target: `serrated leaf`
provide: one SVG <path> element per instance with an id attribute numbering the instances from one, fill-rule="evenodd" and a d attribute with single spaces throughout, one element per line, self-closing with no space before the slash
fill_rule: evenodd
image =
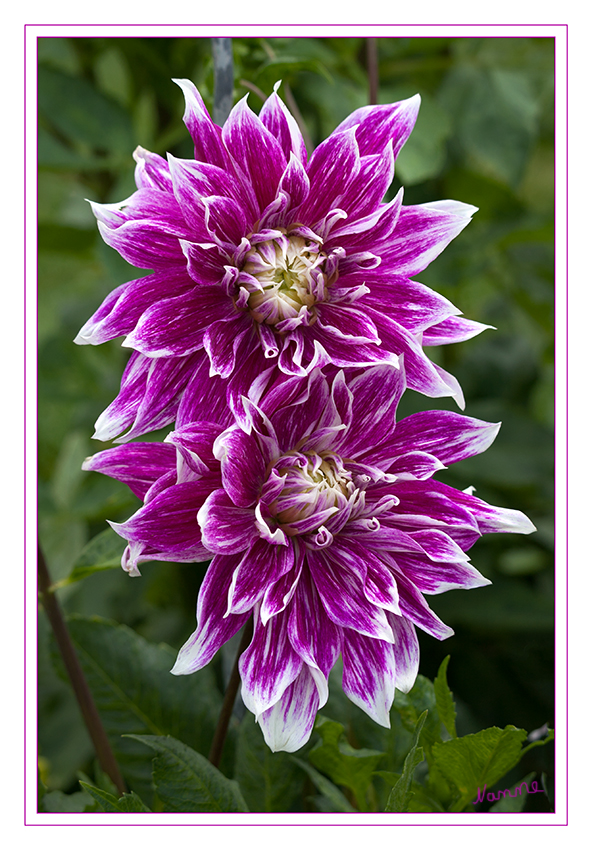
<path id="1" fill-rule="evenodd" d="M 417 722 L 414 732 L 414 736 L 411 748 L 405 760 L 403 771 L 401 776 L 393 788 L 390 794 L 385 811 L 392 812 L 407 812 L 412 796 L 411 786 L 415 769 L 423 761 L 424 757 L 423 748 L 418 746 L 419 738 L 429 712 L 427 710 L 422 713 Z"/>
<path id="2" fill-rule="evenodd" d="M 326 777 L 304 761 L 292 755 L 291 759 L 306 772 L 315 786 L 321 793 L 322 797 L 329 801 L 333 807 L 332 811 L 352 812 L 356 811 L 339 788 Z"/>
<path id="3" fill-rule="evenodd" d="M 172 812 L 247 812 L 248 808 L 237 783 L 227 778 L 203 756 L 181 742 L 171 737 L 136 735 L 129 736 L 150 747 L 158 753 L 153 763 L 153 781 L 159 798 L 163 805 L 163 811 Z"/>
<path id="4" fill-rule="evenodd" d="M 315 728 L 323 740 L 309 752 L 309 759 L 313 766 L 324 772 L 336 783 L 352 790 L 358 802 L 360 810 L 364 809 L 366 801 L 366 793 L 377 766 L 384 754 L 374 750 L 353 748 L 344 738 L 344 726 L 323 716 L 318 716 Z"/>
<path id="5" fill-rule="evenodd" d="M 70 634 L 115 754 L 129 785 L 149 801 L 152 793 L 150 764 L 143 745 L 121 737 L 125 733 L 164 735 L 170 734 L 202 753 L 209 750 L 221 703 L 221 699 L 211 670 L 207 668 L 189 676 L 181 677 L 172 676 L 170 672 L 176 658 L 175 651 L 163 644 L 152 644 L 128 628 L 98 617 L 88 618 L 76 615 L 67 619 Z"/>
<path id="6" fill-rule="evenodd" d="M 302 791 L 303 779 L 301 772 L 288 754 L 284 752 L 272 752 L 265 743 L 261 730 L 250 713 L 246 713 L 241 723 L 237 739 L 234 777 L 238 782 L 250 811 L 269 812 L 292 811 Z"/>
<path id="7" fill-rule="evenodd" d="M 441 726 L 436 704 L 436 699 L 434 686 L 430 680 L 419 674 L 413 687 L 406 695 L 396 690 L 393 709 L 398 712 L 406 729 L 413 733 L 420 715 L 427 709 L 428 714 L 421 733 L 421 745 L 426 752 L 426 757 L 430 759 L 433 744 L 441 741 L 440 730 Z"/>
<path id="8" fill-rule="evenodd" d="M 138 795 L 133 792 L 124 794 L 119 798 L 112 794 L 88 783 L 80 781 L 81 787 L 94 798 L 104 812 L 150 812 L 151 810 L 146 806 Z"/>
<path id="9" fill-rule="evenodd" d="M 509 725 L 503 729 L 496 727 L 490 727 L 479 732 L 434 745 L 432 752 L 435 764 L 447 780 L 458 789 L 460 797 L 452 810 L 460 811 L 477 796 L 478 789 L 493 786 L 510 770 L 519 762 L 522 754 L 522 743 L 526 737 L 526 731 Z"/>
<path id="10" fill-rule="evenodd" d="M 440 719 L 451 738 L 457 738 L 456 725 L 456 710 L 452 693 L 448 687 L 446 675 L 448 664 L 451 656 L 447 656 L 442 662 L 437 675 L 434 681 L 434 689 L 437 709 Z"/>

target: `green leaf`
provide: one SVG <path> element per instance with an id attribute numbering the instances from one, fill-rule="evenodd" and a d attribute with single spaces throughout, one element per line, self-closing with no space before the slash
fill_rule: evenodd
<path id="1" fill-rule="evenodd" d="M 508 724 L 503 730 L 497 727 L 491 727 L 480 732 L 433 745 L 433 755 L 435 764 L 447 780 L 458 789 L 460 796 L 452 811 L 462 811 L 469 802 L 476 798 L 478 789 L 484 790 L 485 786 L 491 787 L 519 762 L 522 755 L 522 743 L 526 737 L 526 731 Z"/>
<path id="2" fill-rule="evenodd" d="M 69 631 L 95 701 L 116 756 L 129 785 L 150 802 L 152 792 L 150 763 L 146 759 L 144 747 L 135 741 L 121 739 L 127 733 L 162 736 L 171 735 L 197 750 L 208 752 L 216 724 L 221 702 L 212 671 L 207 668 L 189 676 L 176 677 L 170 674 L 176 655 L 171 648 L 163 644 L 152 644 L 127 627 L 96 617 L 88 618 L 76 615 L 68 619 Z"/>
<path id="3" fill-rule="evenodd" d="M 285 752 L 272 752 L 265 743 L 261 730 L 250 713 L 246 713 L 241 723 L 237 739 L 234 777 L 238 782 L 245 799 L 251 811 L 268 812 L 293 810 L 302 791 L 303 776 L 291 757 Z"/>
<path id="4" fill-rule="evenodd" d="M 158 753 L 153 763 L 153 780 L 159 798 L 163 805 L 163 811 L 174 812 L 247 812 L 248 808 L 237 783 L 227 778 L 203 756 L 181 742 L 169 736 L 131 735 L 130 737 L 150 747 Z"/>
<path id="5" fill-rule="evenodd" d="M 118 799 L 115 795 L 80 780 L 81 787 L 94 798 L 104 812 L 150 812 L 151 810 L 147 808 L 139 796 L 133 792 L 129 794 L 127 793 Z"/>
<path id="6" fill-rule="evenodd" d="M 84 78 L 72 76 L 44 67 L 39 69 L 39 109 L 40 117 L 53 127 L 72 144 L 83 146 L 85 150 L 106 151 L 130 158 L 134 143 L 130 117 L 120 105 L 101 94 Z"/>
<path id="7" fill-rule="evenodd" d="M 384 754 L 375 750 L 365 749 L 356 749 L 343 739 L 344 728 L 342 724 L 322 716 L 318 716 L 315 728 L 323 740 L 309 752 L 309 761 L 317 768 L 325 773 L 336 783 L 352 790 L 358 803 L 360 810 L 364 810 L 366 803 L 366 793 L 377 766 Z"/>
<path id="8" fill-rule="evenodd" d="M 456 710 L 452 693 L 448 687 L 446 675 L 448 664 L 451 656 L 447 656 L 441 664 L 434 682 L 434 687 L 437 711 L 443 724 L 451 738 L 457 738 L 455 719 L 456 721 Z"/>
<path id="9" fill-rule="evenodd" d="M 85 791 L 81 791 L 70 794 L 66 794 L 58 789 L 50 792 L 45 793 L 41 802 L 41 811 L 49 813 L 83 813 L 92 803 L 92 799 Z"/>
<path id="10" fill-rule="evenodd" d="M 510 789 L 505 789 L 501 792 L 503 796 L 489 808 L 489 812 L 519 812 L 523 811 L 527 798 L 529 783 L 536 777 L 536 772 L 531 772 Z M 527 790 L 522 787 L 526 782 Z"/>
<path id="11" fill-rule="evenodd" d="M 402 775 L 393 788 L 390 794 L 385 811 L 392 812 L 404 812 L 408 811 L 409 804 L 413 795 L 411 790 L 411 785 L 416 767 L 423 761 L 424 757 L 423 748 L 418 746 L 419 738 L 428 714 L 426 709 L 419 718 L 416 725 L 412 746 L 405 760 L 403 771 Z"/>
<path id="12" fill-rule="evenodd" d="M 352 812 L 357 811 L 349 802 L 343 793 L 330 780 L 307 763 L 296 757 L 291 757 L 293 762 L 304 770 L 325 799 L 330 802 L 333 811 Z"/>
<path id="13" fill-rule="evenodd" d="M 70 585 L 98 571 L 120 567 L 122 554 L 125 543 L 112 529 L 108 528 L 91 539 L 82 550 L 70 574 L 55 586 Z"/>
<path id="14" fill-rule="evenodd" d="M 421 744 L 425 751 L 426 757 L 429 762 L 434 743 L 441 741 L 441 725 L 436 703 L 435 688 L 431 681 L 424 676 L 418 675 L 413 688 L 406 694 L 396 690 L 393 710 L 398 712 L 405 727 L 408 731 L 413 733 L 420 715 L 427 709 L 428 714 L 421 732 Z"/>

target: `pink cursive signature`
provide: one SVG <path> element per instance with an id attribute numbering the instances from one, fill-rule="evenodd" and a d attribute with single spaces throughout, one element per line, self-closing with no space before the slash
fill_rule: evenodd
<path id="1" fill-rule="evenodd" d="M 537 780 L 533 780 L 529 789 L 527 782 L 523 781 L 520 785 L 516 787 L 514 793 L 507 789 L 497 792 L 497 796 L 494 792 L 487 792 L 487 801 L 492 802 L 498 801 L 503 797 L 508 796 L 514 798 L 522 794 L 522 789 L 525 788 L 525 793 L 531 794 L 536 793 L 545 793 L 543 788 L 539 789 Z M 482 791 L 479 786 L 478 789 L 477 800 L 471 802 L 473 805 L 483 802 L 486 796 L 486 786 L 485 784 Z"/>

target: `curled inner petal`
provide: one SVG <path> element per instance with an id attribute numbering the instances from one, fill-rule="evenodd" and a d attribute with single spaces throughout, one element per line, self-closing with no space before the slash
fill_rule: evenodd
<path id="1" fill-rule="evenodd" d="M 242 266 L 238 293 L 234 300 L 238 307 L 244 305 L 257 323 L 275 326 L 281 322 L 285 325 L 277 330 L 290 330 L 286 321 L 298 319 L 298 323 L 307 325 L 317 320 L 314 307 L 317 302 L 325 300 L 328 286 L 336 280 L 338 275 L 335 262 L 328 262 L 329 258 L 322 249 L 322 240 L 310 229 L 294 224 L 288 229 L 282 228 L 250 236 L 251 248 L 247 253 Z"/>

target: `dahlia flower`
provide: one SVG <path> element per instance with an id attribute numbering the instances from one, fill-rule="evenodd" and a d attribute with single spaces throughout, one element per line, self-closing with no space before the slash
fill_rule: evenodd
<path id="1" fill-rule="evenodd" d="M 134 152 L 137 191 L 119 204 L 91 204 L 103 239 L 130 263 L 153 273 L 115 288 L 74 340 L 80 344 L 98 344 L 124 335 L 123 345 L 133 350 L 118 396 L 97 421 L 95 437 L 107 441 L 127 430 L 122 442 L 173 422 L 190 384 L 194 393 L 213 375 L 221 379 L 217 387 L 237 415 L 243 415 L 240 400 L 256 376 L 271 366 L 285 376 L 305 377 L 316 367 L 358 368 L 379 364 L 396 364 L 403 353 L 408 386 L 431 397 L 452 396 L 464 406 L 458 381 L 428 359 L 422 347 L 469 339 L 487 326 L 464 319 L 448 300 L 411 278 L 420 273 L 468 223 L 477 208 L 450 200 L 404 207 L 402 189 L 390 203 L 382 203 L 393 178 L 395 158 L 413 129 L 420 103 L 419 95 L 390 105 L 367 106 L 353 112 L 309 157 L 297 124 L 275 91 L 255 116 L 244 98 L 234 107 L 222 129 L 213 123 L 196 88 L 189 80 L 176 80 L 187 100 L 184 119 L 195 146 L 195 159 L 164 158 L 139 147 Z"/>
<path id="2" fill-rule="evenodd" d="M 180 651 L 172 673 L 189 674 L 205 666 L 223 644 L 254 616 L 253 640 L 240 659 L 243 702 L 256 716 L 270 749 L 296 751 L 308 740 L 317 711 L 328 698 L 328 674 L 341 654 L 343 661 L 343 688 L 348 697 L 378 723 L 388 727 L 395 687 L 407 692 L 416 678 L 419 657 L 416 626 L 441 640 L 453 633 L 432 611 L 423 597 L 455 588 L 473 588 L 490 583 L 470 564 L 466 552 L 484 533 L 506 531 L 529 533 L 535 528 L 521 512 L 497 507 L 433 479 L 433 473 L 489 447 L 500 426 L 446 411 L 421 412 L 395 422 L 396 406 L 406 384 L 403 370 L 387 364 L 328 377 L 316 368 L 305 378 L 278 378 L 272 369 L 243 401 L 246 414 L 234 423 L 180 420 L 164 443 L 132 443 L 111 448 L 86 460 L 85 467 L 125 481 L 145 503 L 127 522 L 111 525 L 128 543 L 122 564 L 130 574 L 139 575 L 138 564 L 148 560 L 199 561 L 212 557 L 197 602 L 197 629 Z"/>

